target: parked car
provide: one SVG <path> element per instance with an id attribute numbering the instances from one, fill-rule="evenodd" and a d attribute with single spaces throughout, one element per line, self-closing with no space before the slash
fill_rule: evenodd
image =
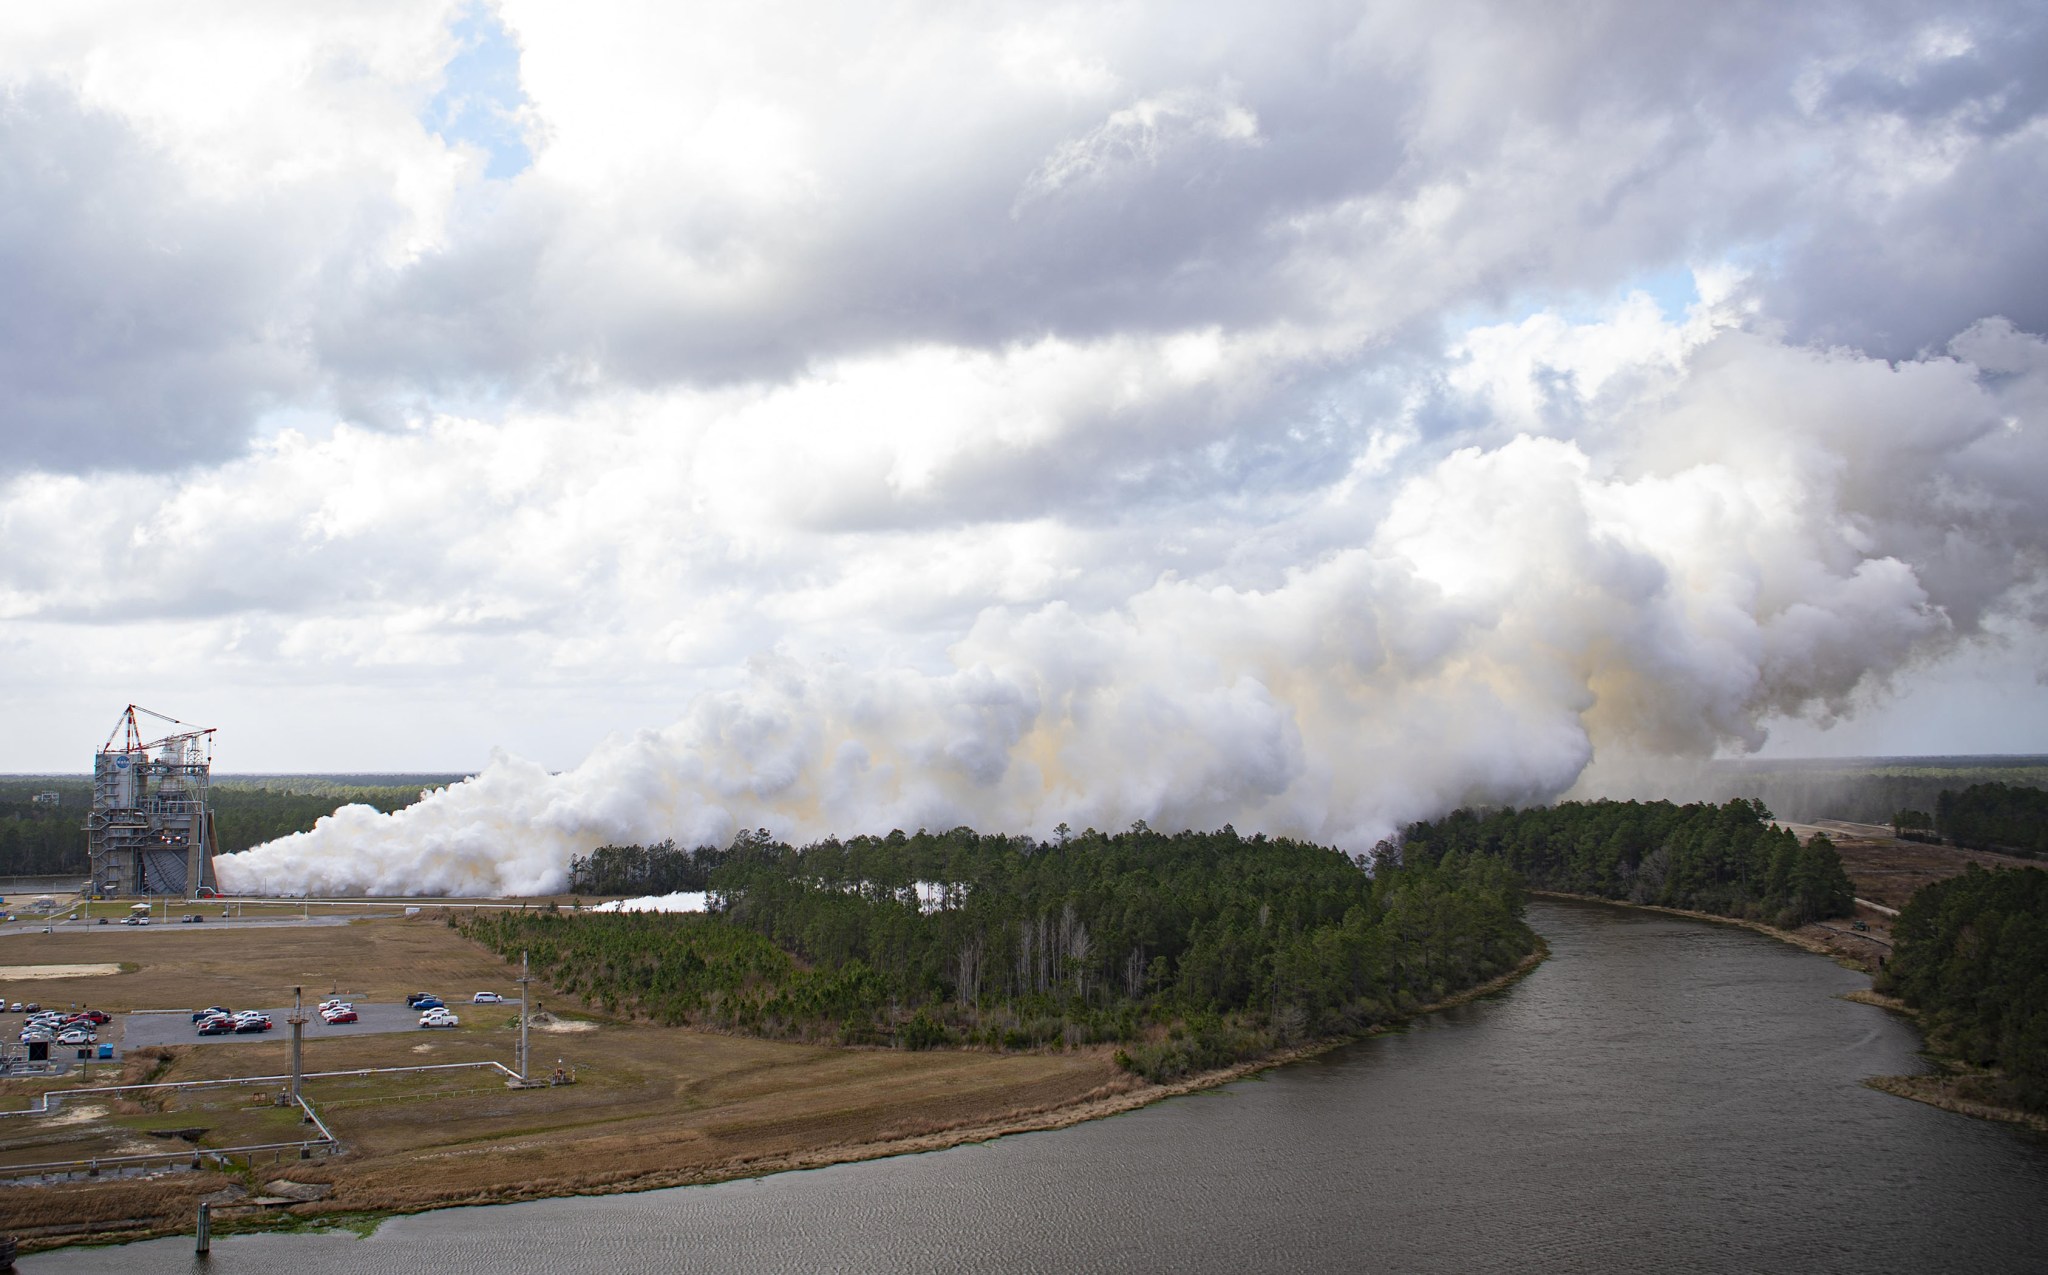
<path id="1" fill-rule="evenodd" d="M 204 921 L 204 916 L 196 913 L 189 913 L 180 918 L 180 923 L 198 923 Z"/>
<path id="2" fill-rule="evenodd" d="M 91 1020 L 95 1025 L 106 1025 L 110 1020 L 110 1016 L 106 1012 L 88 1008 L 79 1012 L 75 1017 Z"/>
<path id="3" fill-rule="evenodd" d="M 198 1035 L 205 1036 L 228 1034 L 234 1030 L 231 1020 L 225 1017 L 213 1017 L 200 1022 L 197 1027 Z"/>
<path id="4" fill-rule="evenodd" d="M 226 1007 L 215 1005 L 192 1013 L 192 1021 L 196 1023 L 212 1016 L 220 1016 L 224 1017 L 231 1016 L 233 1012 Z"/>
<path id="5" fill-rule="evenodd" d="M 317 1011 L 322 1012 L 335 1008 L 351 1008 L 353 1003 L 342 999 L 336 998 L 320 1002 L 316 1007 Z"/>
<path id="6" fill-rule="evenodd" d="M 472 998 L 472 1004 L 494 1004 L 503 1003 L 504 999 L 499 993 L 488 991 L 481 991 L 474 994 Z"/>
<path id="7" fill-rule="evenodd" d="M 233 1031 L 238 1034 L 257 1033 L 272 1030 L 273 1025 L 271 1020 L 266 1016 L 238 1019 L 233 1023 Z"/>
<path id="8" fill-rule="evenodd" d="M 413 993 L 406 998 L 406 1006 L 414 1008 L 422 1008 L 424 1002 L 432 1001 L 439 1005 L 439 998 L 430 993 Z"/>
<path id="9" fill-rule="evenodd" d="M 359 1016 L 355 1010 L 345 1006 L 326 1012 L 322 1017 L 331 1025 L 358 1022 Z"/>
<path id="10" fill-rule="evenodd" d="M 446 1008 L 445 1003 L 437 997 L 429 997 L 416 1003 L 413 1007 L 423 1011 Z"/>
<path id="11" fill-rule="evenodd" d="M 74 1046 L 94 1043 L 97 1034 L 82 1028 L 72 1028 L 64 1031 L 56 1037 L 56 1044 Z"/>
<path id="12" fill-rule="evenodd" d="M 22 1002 L 17 1001 L 13 1002 L 8 1012 L 18 1013 L 23 1012 L 24 1006 Z"/>
<path id="13" fill-rule="evenodd" d="M 422 1015 L 419 1021 L 420 1028 L 441 1027 L 453 1028 L 459 1025 L 459 1017 L 444 1008 L 437 1008 Z"/>
<path id="14" fill-rule="evenodd" d="M 122 924 L 129 926 L 146 926 L 152 923 L 149 917 L 140 915 L 135 915 L 123 919 Z"/>
<path id="15" fill-rule="evenodd" d="M 23 1044 L 44 1043 L 53 1043 L 54 1037 L 51 1033 L 35 1029 L 25 1029 L 20 1033 L 19 1042 Z"/>
<path id="16" fill-rule="evenodd" d="M 335 1003 L 324 1007 L 318 1011 L 322 1018 L 330 1019 L 335 1015 L 345 1012 L 355 1014 L 354 1006 L 346 1003 Z"/>
<path id="17" fill-rule="evenodd" d="M 41 1007 L 39 1003 L 31 1001 L 24 1006 L 17 1006 L 17 1009 L 25 1009 L 26 1012 L 33 1013 L 40 1011 Z"/>

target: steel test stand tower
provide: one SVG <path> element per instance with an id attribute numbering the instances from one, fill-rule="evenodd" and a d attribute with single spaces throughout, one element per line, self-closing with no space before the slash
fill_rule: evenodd
<path id="1" fill-rule="evenodd" d="M 213 865 L 215 838 L 208 798 L 214 729 L 190 729 L 187 724 L 132 704 L 126 708 L 105 745 L 94 757 L 92 802 L 87 821 L 92 893 L 108 897 L 170 895 L 192 898 L 218 888 Z M 137 715 L 185 729 L 147 741 Z"/>

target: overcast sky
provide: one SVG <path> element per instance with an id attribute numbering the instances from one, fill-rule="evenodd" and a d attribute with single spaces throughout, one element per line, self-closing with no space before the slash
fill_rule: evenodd
<path id="1" fill-rule="evenodd" d="M 2041 3 L 1577 4 L 1214 4 L 382 3 L 17 4 L 0 16 L 0 770 L 81 771 L 129 701 L 215 727 L 222 771 L 472 770 L 498 750 L 554 771 L 645 741 L 693 790 L 788 805 L 814 824 L 951 816 L 1042 821 L 1058 799 L 1115 819 L 1250 823 L 1352 835 L 1442 799 L 1550 796 L 1624 755 L 2048 752 L 2048 14 Z M 1428 794 L 1418 807 L 1341 779 L 1378 769 Z M 833 786 L 893 766 L 886 794 Z"/>

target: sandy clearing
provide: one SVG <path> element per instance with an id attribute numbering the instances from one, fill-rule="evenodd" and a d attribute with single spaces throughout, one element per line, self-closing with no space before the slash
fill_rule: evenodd
<path id="1" fill-rule="evenodd" d="M 122 972 L 119 963 L 94 963 L 90 964 L 60 964 L 0 966 L 0 981 L 20 979 L 54 979 L 113 975 Z"/>

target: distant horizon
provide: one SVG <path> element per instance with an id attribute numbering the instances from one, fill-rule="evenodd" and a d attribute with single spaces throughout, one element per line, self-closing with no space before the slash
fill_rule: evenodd
<path id="1" fill-rule="evenodd" d="M 1824 755 L 1793 757 L 1719 757 L 1696 763 L 1705 767 L 1758 768 L 1867 764 L 1919 764 L 1960 768 L 1968 765 L 2015 766 L 2033 763 L 2048 765 L 2048 752 L 1987 753 Z M 307 770 L 213 771 L 212 780 L 311 779 L 331 780 L 368 779 L 395 781 L 463 780 L 481 773 L 481 768 L 470 770 Z M 91 771 L 0 771 L 0 779 L 90 779 Z"/>

